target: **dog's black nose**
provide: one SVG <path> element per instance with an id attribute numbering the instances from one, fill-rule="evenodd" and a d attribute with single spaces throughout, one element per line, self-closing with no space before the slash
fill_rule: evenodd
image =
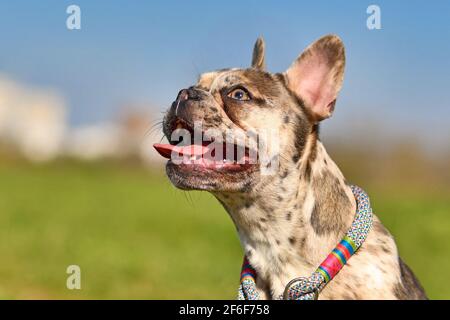
<path id="1" fill-rule="evenodd" d="M 180 90 L 177 96 L 176 101 L 181 101 L 179 102 L 187 100 L 189 97 L 188 91 L 187 89 L 183 89 L 181 90 Z"/>
<path id="2" fill-rule="evenodd" d="M 176 101 L 183 102 L 181 101 L 185 101 L 189 99 L 191 100 L 195 100 L 199 99 L 199 95 L 196 89 L 192 87 L 185 89 L 183 89 L 178 93 Z"/>

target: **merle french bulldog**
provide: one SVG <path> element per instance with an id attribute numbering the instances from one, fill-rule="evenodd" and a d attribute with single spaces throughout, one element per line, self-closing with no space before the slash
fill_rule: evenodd
<path id="1" fill-rule="evenodd" d="M 255 43 L 251 68 L 245 69 L 223 69 L 202 74 L 195 85 L 181 91 L 164 118 L 163 130 L 170 143 L 154 145 L 156 149 L 169 160 L 166 166 L 167 175 L 176 187 L 186 190 L 205 190 L 213 194 L 228 212 L 236 227 L 244 251 L 258 275 L 256 285 L 260 297 L 267 299 L 279 297 L 291 279 L 304 275 L 310 275 L 342 238 L 355 218 L 356 201 L 342 173 L 327 153 L 319 138 L 319 123 L 332 115 L 337 97 L 343 82 L 345 61 L 344 46 L 340 38 L 334 35 L 326 35 L 309 46 L 284 73 L 270 73 L 265 70 L 264 43 L 261 38 Z M 373 225 L 365 242 L 347 264 L 323 290 L 320 299 L 426 299 L 425 292 L 411 270 L 400 258 L 393 238 L 375 215 Z M 193 134 L 197 122 L 202 122 L 201 135 L 207 130 L 235 133 L 276 129 L 278 133 L 277 149 L 279 154 L 276 170 L 263 174 L 262 165 L 275 167 L 271 162 L 263 164 L 258 156 L 252 163 L 250 153 L 253 149 L 248 142 L 232 142 L 232 149 L 243 148 L 240 156 L 221 155 L 213 161 L 203 159 L 208 147 L 204 141 L 185 140 L 183 145 L 174 140 L 174 131 L 181 129 Z M 171 157 L 175 152 L 196 162 L 176 161 Z M 228 139 L 220 144 L 229 145 Z"/>

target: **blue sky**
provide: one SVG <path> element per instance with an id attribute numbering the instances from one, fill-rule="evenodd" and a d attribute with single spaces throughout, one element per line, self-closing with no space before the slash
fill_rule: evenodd
<path id="1" fill-rule="evenodd" d="M 327 33 L 336 33 L 345 41 L 347 56 L 346 76 L 334 119 L 327 124 L 328 135 L 336 130 L 371 127 L 375 134 L 380 126 L 387 132 L 413 133 L 432 141 L 440 139 L 449 142 L 448 120 L 450 116 L 450 1 L 231 1 L 80 1 L 43 0 L 39 1 L 0 1 L 0 72 L 26 84 L 55 88 L 66 97 L 70 110 L 70 123 L 75 124 L 89 123 L 113 117 L 124 103 L 146 103 L 157 112 L 164 110 L 180 89 L 193 83 L 199 73 L 224 67 L 248 67 L 254 40 L 261 34 L 266 40 L 267 64 L 270 71 L 278 72 L 285 70 L 296 56 L 313 40 Z M 82 30 L 70 31 L 66 28 L 66 7 L 71 4 L 80 5 L 82 13 Z M 368 30 L 366 26 L 366 9 L 372 3 L 381 7 L 382 30 Z"/>

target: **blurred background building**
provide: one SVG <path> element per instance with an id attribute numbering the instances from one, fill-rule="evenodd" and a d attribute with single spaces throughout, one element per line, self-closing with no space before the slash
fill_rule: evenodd
<path id="1" fill-rule="evenodd" d="M 62 97 L 56 93 L 49 90 L 38 88 L 30 88 L 13 81 L 4 75 L 0 75 L 0 141 L 4 146 L 20 153 L 32 161 L 41 161 L 50 160 L 60 155 L 67 132 L 66 114 L 67 112 L 65 103 Z"/>
<path id="2" fill-rule="evenodd" d="M 95 160 L 113 158 L 125 158 L 136 157 L 142 160 L 142 162 L 150 165 L 160 159 L 155 153 L 151 152 L 153 143 L 160 141 L 162 134 L 152 123 L 152 115 L 148 107 L 149 112 L 137 111 L 134 107 L 123 108 L 121 114 L 116 116 L 116 121 L 102 122 L 85 125 L 70 126 L 67 117 L 68 110 L 64 98 L 54 90 L 37 87 L 30 87 L 12 80 L 5 75 L 0 75 L 0 145 L 11 152 L 15 152 L 34 162 L 40 162 L 53 160 L 57 157 L 72 157 L 82 160 Z"/>

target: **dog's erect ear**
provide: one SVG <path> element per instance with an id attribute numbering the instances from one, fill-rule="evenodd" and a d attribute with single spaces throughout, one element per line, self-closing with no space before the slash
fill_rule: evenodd
<path id="1" fill-rule="evenodd" d="M 261 70 L 265 70 L 265 45 L 264 41 L 262 37 L 259 37 L 256 42 L 254 46 L 252 58 L 252 67 Z"/>
<path id="2" fill-rule="evenodd" d="M 344 46 L 340 38 L 334 35 L 328 35 L 321 38 L 309 46 L 293 63 L 285 73 L 287 79 L 288 87 L 299 97 L 303 100 L 307 108 L 311 110 L 316 121 L 322 120 L 331 116 L 334 109 L 335 102 L 342 85 L 344 73 L 345 59 L 345 53 Z"/>

